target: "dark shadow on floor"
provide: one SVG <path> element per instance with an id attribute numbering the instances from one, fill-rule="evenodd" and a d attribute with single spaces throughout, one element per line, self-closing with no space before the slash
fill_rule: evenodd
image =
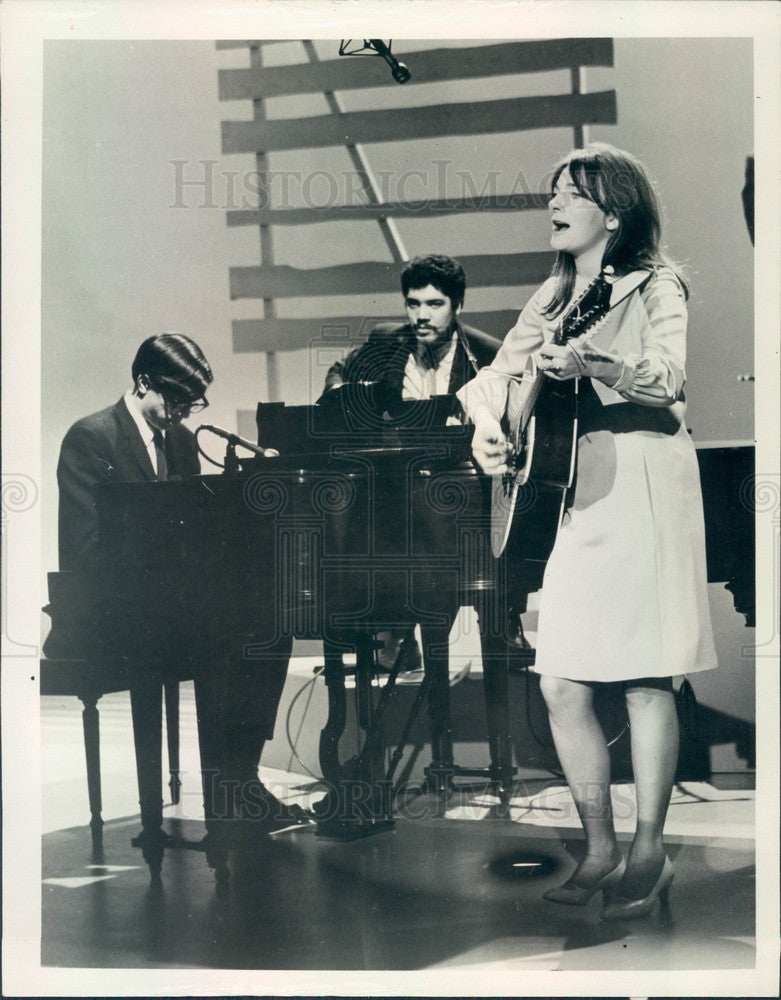
<path id="1" fill-rule="evenodd" d="M 533 964 L 536 956 L 560 954 L 561 968 L 633 968 L 632 962 L 643 961 L 646 968 L 747 967 L 753 960 L 753 885 L 746 850 L 683 845 L 675 853 L 679 871 L 670 911 L 630 925 L 602 921 L 597 897 L 587 907 L 563 908 L 543 901 L 542 891 L 562 879 L 584 847 L 581 837 L 528 826 L 523 832 L 499 821 L 463 822 L 426 818 L 398 820 L 395 830 L 349 844 L 319 839 L 309 830 L 263 840 L 255 849 L 232 855 L 233 880 L 228 893 L 218 893 L 202 853 L 172 850 L 166 854 L 161 887 L 153 889 L 138 852 L 129 847 L 134 823 L 106 824 L 102 864 L 133 867 L 83 887 L 44 884 L 42 960 L 45 965 L 75 967 L 409 970 L 516 958 Z M 44 878 L 95 874 L 87 829 L 73 829 L 44 837 Z M 499 877 L 507 857 L 548 856 L 552 862 L 543 878 Z M 202 827 L 192 822 L 191 838 L 196 839 Z"/>

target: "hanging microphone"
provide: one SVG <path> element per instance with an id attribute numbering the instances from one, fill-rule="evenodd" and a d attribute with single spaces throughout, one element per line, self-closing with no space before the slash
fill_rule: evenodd
<path id="1" fill-rule="evenodd" d="M 379 39 L 367 39 L 380 56 L 384 59 L 391 69 L 392 75 L 395 81 L 400 84 L 407 82 L 411 76 L 410 70 L 393 55 L 390 48 L 386 43 Z"/>
<path id="2" fill-rule="evenodd" d="M 235 434 L 217 426 L 211 425 L 203 424 L 197 429 L 208 431 L 224 439 L 230 444 L 234 446 L 240 446 L 261 457 L 279 457 L 279 452 L 275 449 L 264 449 Z"/>

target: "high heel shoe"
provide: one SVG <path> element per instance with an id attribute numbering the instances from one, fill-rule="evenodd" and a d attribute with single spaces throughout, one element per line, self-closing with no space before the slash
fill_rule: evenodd
<path id="1" fill-rule="evenodd" d="M 675 866 L 666 856 L 663 867 L 657 882 L 646 896 L 640 899 L 629 899 L 614 895 L 603 911 L 602 915 L 604 919 L 628 919 L 639 918 L 649 915 L 655 907 L 657 900 L 666 903 L 669 896 L 669 888 L 675 874 Z"/>
<path id="2" fill-rule="evenodd" d="M 616 867 L 591 886 L 585 886 L 579 885 L 571 879 L 561 886 L 549 890 L 543 893 L 543 898 L 551 902 L 567 905 L 585 905 L 597 892 L 601 891 L 606 894 L 619 882 L 623 875 L 626 865 L 625 860 L 622 858 Z"/>

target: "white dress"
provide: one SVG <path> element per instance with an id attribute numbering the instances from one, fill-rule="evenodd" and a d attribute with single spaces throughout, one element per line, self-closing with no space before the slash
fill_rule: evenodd
<path id="1" fill-rule="evenodd" d="M 679 675 L 717 667 L 707 596 L 703 511 L 697 457 L 684 423 L 686 308 L 682 291 L 673 272 L 663 267 L 611 312 L 609 322 L 594 334 L 590 342 L 621 357 L 625 371 L 612 390 L 596 379 L 581 378 L 575 497 L 563 520 L 544 574 L 538 625 L 536 667 L 539 673 L 586 681 L 611 681 Z M 458 395 L 471 418 L 484 406 L 499 418 L 505 405 L 507 376 L 522 373 L 529 356 L 554 335 L 557 323 L 541 315 L 554 289 L 550 279 L 532 297 L 490 367 L 484 368 Z"/>

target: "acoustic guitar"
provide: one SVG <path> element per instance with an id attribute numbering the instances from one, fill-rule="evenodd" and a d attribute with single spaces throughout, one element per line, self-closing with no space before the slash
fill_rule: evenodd
<path id="1" fill-rule="evenodd" d="M 491 540 L 493 555 L 498 558 L 505 549 L 512 531 L 523 521 L 523 531 L 518 531 L 521 556 L 526 560 L 545 562 L 550 554 L 564 512 L 566 496 L 574 477 L 577 435 L 577 400 L 579 377 L 558 382 L 537 369 L 531 356 L 521 377 L 509 381 L 506 407 L 502 425 L 511 446 L 507 472 L 492 479 Z M 588 332 L 593 332 L 605 319 L 611 307 L 612 278 L 603 271 L 575 301 L 560 322 L 552 342 L 561 345 Z"/>

